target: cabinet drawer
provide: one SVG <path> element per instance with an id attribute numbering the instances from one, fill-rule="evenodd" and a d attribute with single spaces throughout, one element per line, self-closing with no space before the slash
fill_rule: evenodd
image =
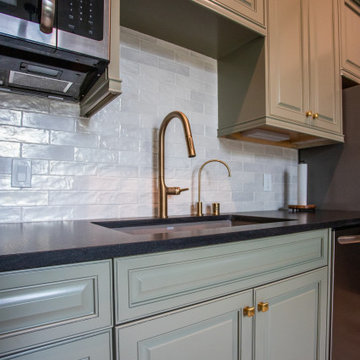
<path id="1" fill-rule="evenodd" d="M 3 360 L 10 360 L 14 359 L 21 360 L 67 360 L 112 360 L 112 353 L 111 330 L 107 330 L 106 332 L 86 337 L 78 338 L 44 347 L 3 358 Z"/>
<path id="2" fill-rule="evenodd" d="M 115 300 L 116 322 L 120 323 L 158 313 L 168 310 L 228 294 L 290 276 L 326 265 L 328 260 L 328 239 L 329 229 L 258 239 L 227 244 L 148 255 L 135 256 L 115 259 Z"/>
<path id="3" fill-rule="evenodd" d="M 43 268 L 3 273 L 0 274 L 0 355 L 2 355 L 32 347 L 41 345 L 54 340 L 112 326 L 111 295 L 111 260 L 99 262 Z"/>

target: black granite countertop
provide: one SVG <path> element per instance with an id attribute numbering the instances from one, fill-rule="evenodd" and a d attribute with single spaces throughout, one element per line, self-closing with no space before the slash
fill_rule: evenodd
<path id="1" fill-rule="evenodd" d="M 239 241 L 244 241 L 262 237 L 274 236 L 324 228 L 331 228 L 336 229 L 344 227 L 360 225 L 360 212 L 328 211 L 317 211 L 313 213 L 290 213 L 286 211 L 263 211 L 261 212 L 240 213 L 236 215 L 269 218 L 279 218 L 279 222 L 263 223 L 248 225 L 192 230 L 153 234 L 147 233 L 134 235 L 97 225 L 88 220 L 47 222 L 23 223 L 0 224 L 0 271 L 6 271 L 104 259 L 173 250 Z M 146 223 L 147 219 L 141 219 Z M 129 225 L 133 221 L 129 220 Z"/>

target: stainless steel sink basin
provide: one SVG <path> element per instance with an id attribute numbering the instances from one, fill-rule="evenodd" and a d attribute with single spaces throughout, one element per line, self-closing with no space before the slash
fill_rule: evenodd
<path id="1" fill-rule="evenodd" d="M 92 222 L 94 224 L 110 228 L 114 230 L 133 235 L 152 234 L 159 234 L 184 231 L 194 231 L 198 230 L 228 228 L 236 226 L 242 226 L 246 225 L 270 223 L 277 222 L 288 221 L 288 219 L 255 217 L 236 215 L 229 215 L 194 217 L 184 217 L 161 219 L 147 219 L 135 220 L 113 221 Z"/>

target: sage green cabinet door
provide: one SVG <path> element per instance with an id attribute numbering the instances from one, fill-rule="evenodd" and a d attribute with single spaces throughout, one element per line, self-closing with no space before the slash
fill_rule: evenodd
<path id="1" fill-rule="evenodd" d="M 112 274 L 111 270 L 112 262 L 108 260 L 85 263 L 54 266 L 25 270 L 5 272 L 0 274 L 0 357 L 11 353 L 24 351 L 29 348 L 37 347 L 69 337 L 72 337 L 102 329 L 112 327 Z"/>
<path id="2" fill-rule="evenodd" d="M 340 20 L 341 42 L 341 65 L 345 75 L 360 84 L 360 48 L 359 44 L 360 24 L 360 5 L 353 0 L 339 0 Z"/>
<path id="3" fill-rule="evenodd" d="M 341 93 L 341 83 L 338 54 L 338 22 L 336 16 L 336 0 L 273 0 L 269 2 L 268 21 L 268 73 L 270 96 L 268 102 L 271 116 L 283 121 L 289 130 L 298 130 L 306 134 L 331 138 L 342 134 Z"/>
<path id="4" fill-rule="evenodd" d="M 258 288 L 255 291 L 256 304 L 262 303 L 269 303 L 269 310 L 265 312 L 257 311 L 256 316 L 255 347 L 255 360 L 326 360 L 326 355 L 327 293 L 327 267 Z"/>
<path id="5" fill-rule="evenodd" d="M 190 307 L 145 320 L 117 327 L 116 331 L 117 347 L 117 360 L 197 360 L 252 360 L 252 318 L 243 315 L 243 308 L 252 305 L 252 290 L 242 293 Z"/>
<path id="6" fill-rule="evenodd" d="M 85 337 L 77 338 L 43 347 L 3 358 L 1 360 L 78 360 L 112 360 L 112 349 L 111 330 L 106 330 L 108 331 Z"/>
<path id="7" fill-rule="evenodd" d="M 308 29 L 303 19 L 306 13 L 306 3 L 302 0 L 274 0 L 269 2 L 268 19 L 268 72 L 270 92 L 270 114 L 282 118 L 288 122 L 294 122 L 300 125 L 304 125 L 307 121 L 305 114 L 309 110 L 308 81 L 308 49 L 307 45 L 308 37 Z"/>
<path id="8" fill-rule="evenodd" d="M 309 1 L 310 53 L 310 90 L 309 94 L 310 100 L 310 108 L 314 114 L 318 114 L 311 121 L 311 125 L 320 129 L 337 133 L 342 133 L 341 96 L 341 82 L 338 55 L 338 33 L 334 31 L 337 25 L 336 10 L 336 3 L 332 0 L 317 0 L 315 1 Z"/>

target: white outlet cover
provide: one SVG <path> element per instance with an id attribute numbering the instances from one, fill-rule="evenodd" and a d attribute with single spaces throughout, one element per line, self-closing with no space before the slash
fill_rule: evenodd
<path id="1" fill-rule="evenodd" d="M 24 188 L 28 188 L 31 187 L 32 167 L 32 165 L 31 160 L 15 159 L 12 160 L 11 184 L 12 187 Z"/>
<path id="2" fill-rule="evenodd" d="M 265 173 L 264 176 L 264 191 L 272 191 L 272 178 L 271 174 Z"/>

